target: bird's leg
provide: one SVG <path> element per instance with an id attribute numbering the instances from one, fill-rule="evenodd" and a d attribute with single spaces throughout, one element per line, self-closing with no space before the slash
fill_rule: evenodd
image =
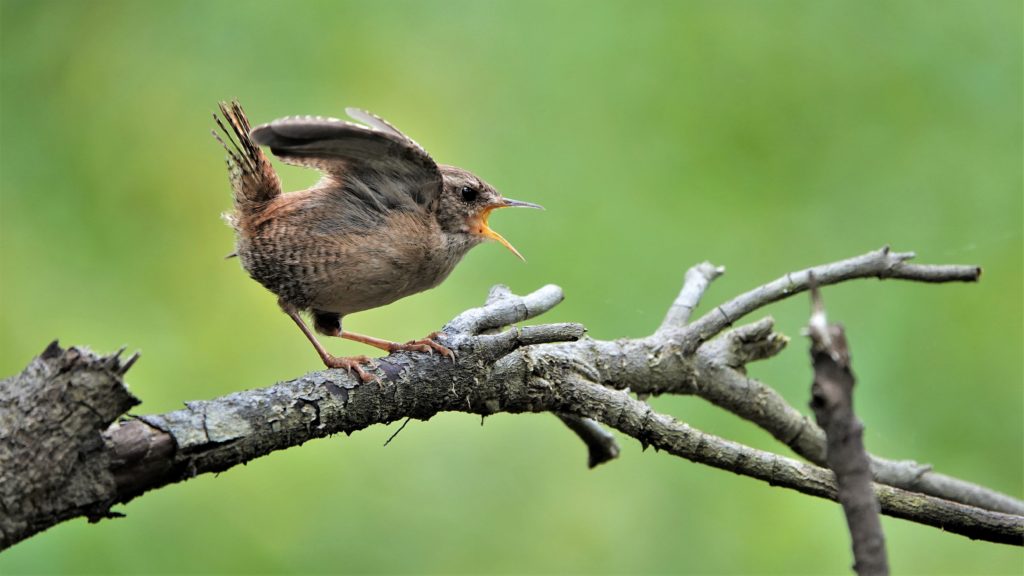
<path id="1" fill-rule="evenodd" d="M 454 351 L 436 341 L 440 333 L 435 331 L 424 338 L 403 343 L 394 342 L 352 332 L 342 331 L 340 337 L 370 345 L 388 352 L 403 351 L 415 351 L 432 353 L 437 352 L 454 360 L 456 356 Z"/>
<path id="2" fill-rule="evenodd" d="M 281 303 L 281 308 L 298 326 L 314 347 L 327 368 L 344 368 L 351 372 L 355 372 L 363 382 L 369 382 L 375 380 L 374 376 L 365 371 L 361 365 L 373 362 L 368 356 L 344 357 L 336 357 L 327 352 L 322 345 L 311 331 L 298 313 L 292 306 Z"/>

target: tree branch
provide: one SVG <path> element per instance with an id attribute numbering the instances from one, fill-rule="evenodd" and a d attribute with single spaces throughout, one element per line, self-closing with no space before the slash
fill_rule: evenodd
<path id="1" fill-rule="evenodd" d="M 521 297 L 514 294 L 505 285 L 496 285 L 490 290 L 484 307 L 467 310 L 448 323 L 443 330 L 447 333 L 458 334 L 494 334 L 502 327 L 527 320 L 540 315 L 560 303 L 565 298 L 559 286 L 547 285 L 527 296 Z M 592 468 L 619 457 L 620 449 L 614 437 L 591 420 L 568 414 L 557 414 L 561 421 L 581 438 L 588 450 L 588 467 Z"/>
<path id="2" fill-rule="evenodd" d="M 618 373 L 602 372 L 594 378 L 607 386 L 626 388 L 641 394 L 662 394 L 667 393 L 698 396 L 762 428 L 799 455 L 820 466 L 825 466 L 825 433 L 807 417 L 792 406 L 775 390 L 759 381 L 748 377 L 742 369 L 730 363 L 731 354 L 722 350 L 719 337 L 696 350 L 692 365 L 677 361 L 678 357 L 661 355 L 663 361 L 655 367 L 634 364 Z M 933 471 L 931 466 L 908 460 L 898 461 L 871 456 L 873 474 L 876 481 L 888 485 L 994 511 L 1024 515 L 1024 503 L 1017 499 L 982 486 Z M 622 355 L 635 354 L 656 355 L 662 348 L 660 344 L 631 341 L 635 346 L 619 351 L 600 350 L 593 352 Z M 782 339 L 786 337 L 771 333 L 771 338 Z M 583 341 L 578 346 L 588 345 L 593 341 Z M 699 382 L 693 374 L 701 375 Z M 776 339 L 776 346 L 784 343 Z"/>
<path id="3" fill-rule="evenodd" d="M 884 534 L 879 516 L 879 505 L 872 488 L 872 476 L 869 459 L 863 443 L 863 425 L 853 411 L 853 389 L 855 385 L 848 343 L 842 326 L 828 323 L 821 294 L 812 276 L 811 282 L 812 313 L 807 331 L 811 341 L 811 354 L 814 370 L 811 405 L 818 423 L 827 432 L 827 460 L 829 467 L 835 474 L 839 499 L 847 519 L 855 559 L 854 568 L 858 575 L 889 575 Z"/>
<path id="4" fill-rule="evenodd" d="M 588 357 L 620 358 L 621 369 L 601 361 L 592 367 L 600 372 L 592 378 L 605 385 L 647 395 L 668 393 L 697 395 L 761 427 L 802 456 L 821 466 L 825 466 L 825 436 L 821 429 L 782 398 L 775 390 L 747 376 L 736 358 L 716 340 L 702 344 L 741 317 L 768 304 L 798 294 L 809 287 L 808 277 L 812 273 L 822 286 L 860 278 L 892 278 L 928 282 L 977 281 L 982 271 L 976 266 L 912 265 L 906 262 L 914 253 L 893 253 L 884 246 L 879 250 L 849 259 L 788 274 L 731 300 L 681 329 L 667 331 L 665 323 L 651 338 L 600 343 L 586 341 L 562 347 L 562 353 L 571 356 L 586 347 Z M 893 486 L 995 511 L 1024 515 L 1024 502 L 984 487 L 932 471 L 931 467 L 910 460 L 895 461 L 872 456 L 872 467 L 876 481 Z M 771 332 L 770 318 L 757 324 L 770 330 L 752 330 L 765 335 L 763 344 L 765 353 L 780 350 L 788 340 Z M 694 345 L 699 347 L 691 357 L 685 350 Z"/>
<path id="5" fill-rule="evenodd" d="M 703 262 L 692 267 L 685 273 L 683 286 L 679 294 L 670 307 L 659 329 L 663 332 L 674 328 L 679 328 L 687 324 L 692 313 L 699 303 L 703 295 L 713 280 L 725 273 L 725 267 L 715 266 L 708 262 Z"/>
<path id="6" fill-rule="evenodd" d="M 751 312 L 769 304 L 794 295 L 809 288 L 809 280 L 812 276 L 823 286 L 859 278 L 875 277 L 883 280 L 888 278 L 937 283 L 948 282 L 974 282 L 980 278 L 982 268 L 975 266 L 951 265 L 914 265 L 906 262 L 916 256 L 913 252 L 894 253 L 886 246 L 879 250 L 860 256 L 791 273 L 745 293 L 721 305 L 688 326 L 682 344 L 684 352 L 692 352 L 698 346 Z"/>
<path id="7" fill-rule="evenodd" d="M 425 420 L 444 410 L 480 414 L 547 411 L 576 420 L 568 424 L 610 451 L 607 433 L 596 426 L 597 421 L 666 452 L 820 497 L 836 499 L 831 473 L 819 467 L 762 452 L 701 432 L 659 413 L 622 391 L 696 393 L 756 421 L 803 452 L 824 451 L 821 431 L 764 385 L 745 378 L 743 363 L 771 356 L 783 348 L 786 339 L 772 332 L 770 319 L 736 329 L 687 353 L 682 343 L 695 325 L 705 320 L 636 340 L 599 341 L 586 338 L 579 324 L 541 325 L 496 332 L 499 328 L 534 318 L 562 300 L 561 290 L 551 285 L 521 298 L 496 287 L 485 306 L 463 312 L 445 327 L 444 343 L 459 352 L 457 363 L 438 356 L 401 352 L 380 359 L 377 370 L 382 383 L 363 385 L 342 370 L 318 371 L 268 388 L 248 390 L 208 401 L 188 402 L 185 409 L 108 424 L 116 416 L 107 411 L 90 420 L 81 436 L 54 435 L 68 410 L 25 412 L 22 404 L 8 402 L 35 379 L 36 394 L 48 395 L 58 407 L 70 389 L 88 385 L 92 395 L 123 395 L 122 366 L 82 350 L 50 348 L 21 374 L 0 384 L 0 549 L 66 519 L 82 514 L 94 520 L 109 514 L 110 507 L 158 487 L 209 472 L 218 472 L 263 455 L 316 438 L 410 417 Z M 875 484 L 884 513 L 976 538 L 1021 545 L 1024 537 L 1024 516 L 1000 513 Z M 872 252 L 866 266 L 843 267 L 843 279 L 879 274 L 876 261 L 891 257 Z M 75 456 L 66 467 L 55 466 L 42 447 L 62 443 Z M 735 400 L 731 395 L 741 389 L 769 401 L 758 408 Z M 752 310 L 783 295 L 739 307 Z M 76 469 L 88 464 L 89 474 Z"/>

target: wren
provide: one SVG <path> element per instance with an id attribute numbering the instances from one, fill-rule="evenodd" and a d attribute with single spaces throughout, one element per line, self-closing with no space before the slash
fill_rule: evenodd
<path id="1" fill-rule="evenodd" d="M 364 343 L 389 352 L 404 350 L 441 353 L 454 359 L 454 352 L 437 342 L 438 333 L 403 344 L 342 330 L 343 316 L 381 306 L 440 285 L 469 250 L 488 239 L 498 241 L 522 259 L 518 251 L 487 224 L 492 210 L 507 207 L 542 208 L 535 204 L 506 199 L 482 179 L 462 168 L 437 164 L 425 149 L 386 121 L 366 111 L 349 108 L 345 112 L 360 123 L 313 116 L 287 117 L 252 128 L 238 102 L 220 103 L 223 120 L 213 115 L 225 138 L 214 134 L 226 150 L 235 211 L 225 216 L 236 232 L 236 254 L 249 275 L 277 296 L 281 309 L 297 324 L 327 367 L 353 370 L 364 382 L 375 379 L 362 366 L 372 361 L 366 356 L 336 357 L 328 353 L 299 313 L 310 313 L 316 332 Z M 315 168 L 323 175 L 310 189 L 284 194 L 279 178 L 260 145 L 286 163 Z"/>

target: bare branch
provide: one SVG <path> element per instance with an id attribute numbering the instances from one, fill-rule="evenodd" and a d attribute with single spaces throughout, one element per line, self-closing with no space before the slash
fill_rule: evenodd
<path id="1" fill-rule="evenodd" d="M 892 253 L 887 246 L 877 251 L 842 261 L 788 274 L 768 284 L 754 289 L 720 306 L 677 334 L 665 333 L 665 325 L 640 349 L 601 351 L 619 355 L 638 354 L 646 358 L 670 359 L 669 365 L 646 367 L 641 363 L 629 363 L 632 373 L 619 375 L 600 374 L 597 379 L 605 384 L 620 388 L 629 388 L 640 394 L 696 394 L 760 426 L 801 455 L 820 465 L 825 464 L 825 437 L 822 431 L 769 387 L 746 376 L 742 368 L 742 362 L 760 359 L 757 355 L 746 357 L 735 349 L 735 336 L 710 341 L 706 347 L 701 345 L 740 317 L 760 307 L 799 293 L 807 288 L 809 275 L 813 273 L 821 284 L 832 284 L 852 279 L 869 277 L 894 278 L 926 282 L 977 281 L 982 271 L 978 266 L 949 265 L 918 265 L 906 263 L 914 253 Z M 931 471 L 931 467 L 908 460 L 894 461 L 871 456 L 875 480 L 891 485 L 992 510 L 1024 515 L 1024 502 L 981 486 Z M 672 361 L 672 357 L 682 359 L 693 346 L 698 346 L 696 367 Z M 716 375 L 698 387 L 692 375 L 694 371 L 706 375 L 713 371 Z M 669 355 L 662 347 L 662 338 L 678 348 Z M 767 346 L 766 351 L 777 350 L 785 343 L 784 336 L 778 336 L 777 346 Z"/>
<path id="2" fill-rule="evenodd" d="M 619 457 L 620 449 L 613 434 L 603 429 L 597 422 L 590 419 L 577 416 L 571 414 L 557 413 L 558 417 L 585 442 L 588 448 L 588 467 L 592 468 Z"/>
<path id="3" fill-rule="evenodd" d="M 526 346 L 558 342 L 577 341 L 587 332 L 581 324 L 573 323 L 560 323 L 525 327 L 521 328 L 517 327 L 495 334 L 489 334 L 476 337 L 472 341 L 476 352 L 488 358 L 493 359 L 503 356 L 519 348 Z"/>
<path id="4" fill-rule="evenodd" d="M 811 353 L 814 370 L 811 405 L 818 423 L 826 431 L 828 467 L 835 473 L 839 500 L 843 507 L 851 536 L 855 561 L 854 568 L 858 575 L 889 575 L 884 534 L 879 516 L 879 504 L 872 489 L 872 475 L 869 459 L 863 443 L 863 425 L 853 411 L 853 389 L 855 385 L 847 339 L 841 326 L 828 323 L 820 291 L 812 276 L 811 296 L 813 309 L 807 331 L 811 341 Z"/>
<path id="5" fill-rule="evenodd" d="M 661 414 L 625 393 L 592 384 L 578 374 L 575 365 L 534 353 L 535 348 L 525 348 L 501 358 L 490 367 L 469 349 L 463 349 L 458 364 L 437 356 L 396 352 L 387 361 L 399 370 L 389 370 L 383 384 L 363 385 L 343 370 L 324 370 L 264 389 L 247 390 L 213 400 L 188 403 L 185 409 L 114 425 L 104 435 L 101 463 L 102 491 L 55 514 L 41 516 L 28 509 L 20 518 L 33 520 L 4 530 L 5 546 L 73 515 L 104 516 L 111 505 L 129 500 L 145 491 L 208 472 L 219 472 L 279 449 L 340 432 L 350 433 L 378 423 L 388 423 L 408 417 L 427 419 L 444 410 L 482 414 L 551 411 L 600 421 L 649 445 L 692 460 L 750 476 L 816 496 L 835 499 L 835 487 L 829 471 L 762 452 L 703 433 Z M 976 538 L 1021 545 L 1024 517 L 993 513 L 932 498 L 896 491 L 882 501 L 883 512 Z M 16 521 L 17 498 L 3 500 L 9 512 L 5 522 Z M 103 387 L 121 385 L 118 373 L 105 371 Z M 55 469 L 43 461 L 37 474 L 54 475 Z M 62 481 L 68 493 L 82 494 L 79 486 Z"/>
<path id="6" fill-rule="evenodd" d="M 774 320 L 769 316 L 754 323 L 739 327 L 726 332 L 719 337 L 707 343 L 704 349 L 708 355 L 714 357 L 719 362 L 730 367 L 742 369 L 746 364 L 772 357 L 780 353 L 789 342 L 788 338 L 774 331 Z"/>
<path id="7" fill-rule="evenodd" d="M 625 394 L 592 385 L 581 379 L 566 378 L 569 383 L 560 387 L 573 403 L 592 417 L 648 445 L 692 461 L 762 480 L 773 486 L 779 486 L 826 499 L 837 500 L 837 490 L 833 475 L 829 470 L 758 450 L 699 431 L 670 417 L 653 412 L 648 405 Z M 994 512 L 876 484 L 874 488 L 884 514 L 914 521 L 972 538 L 1020 546 L 1024 544 L 1024 516 Z"/>
<path id="8" fill-rule="evenodd" d="M 666 331 L 671 329 L 680 328 L 688 322 L 693 311 L 699 303 L 703 295 L 713 280 L 725 273 L 725 267 L 715 266 L 708 262 L 703 262 L 688 269 L 684 277 L 684 284 L 679 294 L 669 309 L 658 331 Z"/>
<path id="9" fill-rule="evenodd" d="M 893 270 L 893 274 L 887 277 L 931 283 L 962 282 L 975 282 L 980 279 L 982 272 L 981 267 L 968 265 L 923 265 L 904 262 L 896 266 Z"/>
<path id="10" fill-rule="evenodd" d="M 448 334 L 475 335 L 483 333 L 488 330 L 499 328 L 534 318 L 553 308 L 565 298 L 560 286 L 547 285 L 530 294 L 522 297 L 511 294 L 505 286 L 496 286 L 492 291 L 485 306 L 466 310 L 448 323 L 442 331 Z"/>
<path id="11" fill-rule="evenodd" d="M 971 282 L 979 280 L 981 267 L 954 265 L 945 266 L 931 265 L 913 265 L 905 262 L 914 257 L 914 253 L 893 253 L 887 246 L 879 250 L 860 256 L 791 273 L 745 293 L 719 306 L 688 326 L 681 345 L 685 353 L 690 353 L 703 343 L 751 312 L 772 303 L 799 293 L 808 288 L 811 273 L 823 286 L 859 278 L 900 279 L 927 282 Z"/>
<path id="12" fill-rule="evenodd" d="M 484 307 L 465 312 L 449 323 L 445 330 L 469 330 L 479 334 L 497 334 L 499 329 L 503 326 L 539 315 L 561 302 L 563 296 L 560 287 L 548 285 L 524 298 L 514 295 L 506 285 L 495 285 L 490 290 Z M 613 435 L 603 429 L 595 421 L 567 414 L 557 414 L 561 421 L 583 441 L 588 450 L 588 466 L 592 468 L 618 457 L 620 450 Z M 517 330 L 509 331 L 496 337 L 495 341 L 513 343 L 500 349 L 507 353 L 517 346 L 557 341 L 576 340 L 583 335 L 584 329 L 579 325 L 553 325 L 566 327 L 564 337 L 552 336 L 542 342 L 529 334 L 524 335 Z M 551 330 L 551 327 L 528 327 L 523 331 Z M 492 354 L 495 359 L 499 354 Z"/>
<path id="13" fill-rule="evenodd" d="M 757 423 L 813 462 L 824 462 L 824 434 L 768 387 L 743 375 L 745 363 L 777 354 L 786 338 L 773 332 L 770 318 L 736 329 L 687 353 L 684 346 L 692 327 L 708 320 L 634 340 L 599 341 L 586 338 L 579 324 L 531 326 L 495 333 L 495 329 L 530 319 L 555 306 L 563 298 L 560 288 L 551 285 L 521 298 L 500 287 L 493 289 L 486 305 L 463 313 L 445 327 L 447 343 L 459 352 L 459 361 L 402 351 L 379 360 L 380 384 L 364 385 L 341 370 L 318 371 L 268 388 L 243 391 L 213 400 L 191 402 L 182 410 L 115 423 L 99 436 L 105 421 L 112 417 L 103 413 L 81 437 L 63 438 L 78 455 L 72 462 L 87 472 L 53 466 L 46 450 L 10 440 L 26 430 L 56 430 L 64 412 L 25 412 L 21 403 L 7 401 L 26 378 L 39 378 L 41 397 L 60 398 L 58 378 L 79 378 L 79 368 L 61 373 L 62 349 L 50 349 L 19 376 L 0 384 L 0 448 L 12 448 L 17 467 L 0 461 L 0 549 L 74 515 L 101 518 L 114 506 L 149 490 L 207 472 L 218 472 L 268 453 L 316 438 L 409 418 L 426 419 L 443 410 L 489 415 L 498 412 L 554 412 L 587 442 L 593 461 L 616 456 L 615 438 L 597 425 L 599 421 L 658 449 L 813 495 L 835 499 L 835 487 L 829 471 L 706 435 L 665 416 L 620 391 L 697 394 Z M 885 513 L 977 538 L 1020 545 L 1024 516 L 997 513 L 883 486 L 874 486 Z M 876 479 L 994 508 L 1024 509 L 1018 500 L 965 482 L 938 475 L 917 464 L 873 460 Z M 901 266 L 902 259 L 885 252 L 838 263 L 830 281 L 873 275 L 937 278 L 947 273 Z M 98 389 L 117 394 L 125 365 L 102 358 L 87 362 Z M 50 490 L 25 497 L 10 470 Z M 754 308 L 785 296 L 758 297 L 737 309 Z M 36 502 L 62 494 L 49 508 Z M 802 289 L 797 281 L 788 290 Z M 890 266 L 883 271 L 876 260 Z"/>
<path id="14" fill-rule="evenodd" d="M 721 362 L 730 356 L 719 357 L 714 349 L 704 349 L 716 343 L 717 338 L 698 350 L 692 367 L 677 366 L 657 373 L 659 378 L 644 379 L 642 372 L 626 375 L 631 390 L 641 394 L 689 394 L 696 395 L 759 426 L 801 456 L 818 465 L 825 466 L 825 434 L 815 423 L 793 407 L 772 388 Z M 980 485 L 933 471 L 931 466 L 908 460 L 899 461 L 871 456 L 873 474 L 876 481 L 895 487 L 994 511 L 1024 515 L 1024 502 Z M 619 379 L 608 379 L 603 373 L 598 377 L 607 385 L 619 386 Z M 693 370 L 702 375 L 700 386 L 690 375 Z"/>
<path id="15" fill-rule="evenodd" d="M 593 370 L 589 378 L 604 385 L 645 395 L 672 394 L 696 395 L 759 426 L 798 454 L 818 465 L 825 466 L 825 434 L 813 421 L 792 406 L 773 389 L 733 366 L 735 357 L 714 340 L 701 347 L 692 357 L 685 357 L 672 342 L 651 338 L 635 340 L 601 341 L 583 339 L 578 342 L 544 347 L 543 353 L 574 361 Z M 991 510 L 1013 514 L 1024 514 L 1024 502 L 986 487 L 932 471 L 932 467 L 909 460 L 898 461 L 872 456 L 872 467 L 876 481 L 896 487 Z"/>

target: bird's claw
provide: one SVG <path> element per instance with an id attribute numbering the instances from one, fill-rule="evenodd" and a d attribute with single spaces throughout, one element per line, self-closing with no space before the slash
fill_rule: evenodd
<path id="1" fill-rule="evenodd" d="M 344 357 L 327 356 L 324 360 L 325 365 L 329 368 L 343 368 L 347 370 L 349 374 L 355 372 L 364 384 L 374 381 L 380 382 L 379 377 L 370 373 L 363 369 L 363 365 L 372 365 L 372 359 L 366 356 Z"/>
<path id="2" fill-rule="evenodd" d="M 404 344 L 394 344 L 389 351 L 412 351 L 425 352 L 432 355 L 436 352 L 451 359 L 454 363 L 456 359 L 457 355 L 455 351 L 437 342 L 436 339 L 444 334 L 437 332 L 433 332 L 424 338 L 407 342 Z"/>

